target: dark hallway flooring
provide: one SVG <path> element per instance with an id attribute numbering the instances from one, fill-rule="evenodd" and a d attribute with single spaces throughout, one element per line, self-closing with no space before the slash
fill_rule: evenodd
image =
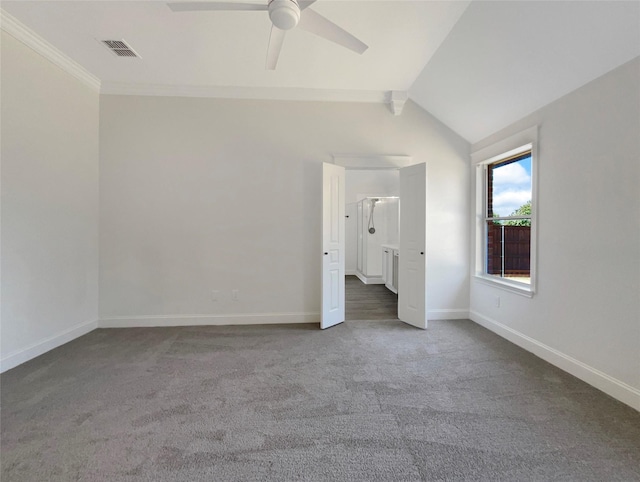
<path id="1" fill-rule="evenodd" d="M 345 297 L 346 301 L 345 312 L 345 320 L 397 320 L 397 295 L 392 292 L 383 285 L 379 284 L 364 284 L 360 279 L 355 276 L 350 275 L 345 277 Z"/>

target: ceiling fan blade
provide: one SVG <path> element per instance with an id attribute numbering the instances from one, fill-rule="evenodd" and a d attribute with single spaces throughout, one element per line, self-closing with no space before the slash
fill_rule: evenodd
<path id="1" fill-rule="evenodd" d="M 275 70 L 282 47 L 286 32 L 287 31 L 279 29 L 272 25 L 268 48 L 267 50 L 266 67 L 264 67 L 268 70 Z"/>
<path id="2" fill-rule="evenodd" d="M 266 4 L 238 3 L 232 2 L 173 2 L 167 4 L 171 10 L 175 12 L 206 11 L 264 11 L 268 10 L 268 5 Z"/>
<path id="3" fill-rule="evenodd" d="M 361 54 L 368 49 L 368 46 L 352 35 L 337 25 L 311 9 L 306 9 L 301 16 L 298 27 L 349 49 L 357 53 Z"/>
<path id="4" fill-rule="evenodd" d="M 298 0 L 298 4 L 301 11 L 305 9 L 317 1 L 318 0 Z"/>

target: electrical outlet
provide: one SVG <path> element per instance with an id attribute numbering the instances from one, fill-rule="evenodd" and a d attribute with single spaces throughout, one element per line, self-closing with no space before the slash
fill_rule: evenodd
<path id="1" fill-rule="evenodd" d="M 211 301 L 216 302 L 219 300 L 219 290 L 212 290 L 211 293 Z"/>
<path id="2" fill-rule="evenodd" d="M 237 289 L 235 289 L 231 291 L 232 297 L 232 301 L 239 301 L 239 290 Z"/>
<path id="3" fill-rule="evenodd" d="M 494 301 L 495 305 L 495 307 L 499 308 L 501 303 L 500 297 L 498 296 L 496 296 Z"/>

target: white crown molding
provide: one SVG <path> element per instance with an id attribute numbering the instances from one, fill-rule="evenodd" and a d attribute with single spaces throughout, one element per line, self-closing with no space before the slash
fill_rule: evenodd
<path id="1" fill-rule="evenodd" d="M 111 82 L 102 82 L 101 93 L 107 95 L 124 95 L 186 97 L 265 100 L 304 101 L 333 102 L 386 103 L 389 95 L 384 91 L 368 91 L 277 87 L 201 86 L 121 83 Z"/>
<path id="2" fill-rule="evenodd" d="M 397 116 L 401 115 L 404 106 L 409 97 L 407 91 L 390 91 L 388 95 L 387 103 L 388 103 L 392 113 Z"/>
<path id="3" fill-rule="evenodd" d="M 5 11 L 0 8 L 0 27 L 4 31 L 29 47 L 39 54 L 82 82 L 97 92 L 100 92 L 101 83 L 99 79 L 85 69 L 80 65 L 23 24 Z"/>
<path id="4" fill-rule="evenodd" d="M 332 154 L 333 163 L 350 170 L 365 169 L 396 169 L 409 166 L 414 164 L 412 156 L 403 155 L 381 155 L 339 154 Z"/>

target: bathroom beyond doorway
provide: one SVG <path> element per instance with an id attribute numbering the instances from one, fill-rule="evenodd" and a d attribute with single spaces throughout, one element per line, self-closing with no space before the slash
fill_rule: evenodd
<path id="1" fill-rule="evenodd" d="M 398 296 L 388 289 L 384 284 L 364 283 L 355 275 L 359 269 L 369 275 L 382 275 L 382 268 L 378 267 L 372 271 L 358 267 L 358 259 L 368 265 L 367 261 L 362 259 L 362 252 L 359 256 L 359 243 L 358 232 L 364 230 L 362 235 L 368 238 L 372 236 L 368 232 L 369 225 L 370 205 L 362 211 L 364 226 L 358 226 L 358 205 L 363 199 L 399 197 L 399 171 L 395 169 L 372 170 L 346 170 L 346 177 L 346 265 L 345 288 L 345 320 L 398 320 Z M 379 241 L 376 249 L 372 246 L 369 250 L 372 262 L 377 259 L 382 260 L 382 249 L 380 244 L 389 241 L 397 242 L 398 237 L 397 215 L 388 220 L 384 209 L 376 211 L 376 229 L 385 234 L 389 222 L 396 222 L 395 233 L 389 240 L 386 233 Z M 376 232 L 376 237 L 381 236 Z"/>

